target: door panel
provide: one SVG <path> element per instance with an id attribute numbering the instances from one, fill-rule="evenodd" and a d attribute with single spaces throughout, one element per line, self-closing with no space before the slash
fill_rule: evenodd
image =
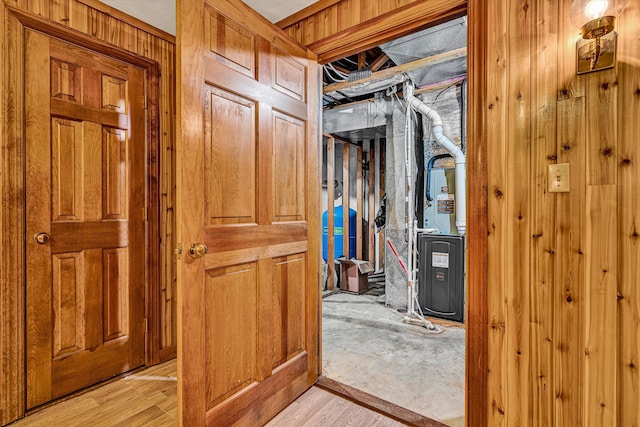
<path id="1" fill-rule="evenodd" d="M 258 296 L 258 280 L 256 263 L 252 263 L 208 270 L 205 282 L 207 291 L 206 300 L 206 337 L 208 358 L 207 363 L 207 401 L 212 405 L 216 405 L 237 392 L 257 381 L 257 373 L 256 364 L 251 362 L 256 360 L 258 347 L 257 338 L 257 318 L 255 310 L 238 310 L 239 306 L 255 307 Z M 218 370 L 222 365 L 226 369 Z M 224 324 L 224 328 L 219 327 Z"/>
<path id="2" fill-rule="evenodd" d="M 274 221 L 295 221 L 304 219 L 305 197 L 305 152 L 306 140 L 305 123 L 280 112 L 273 111 L 273 152 L 272 156 L 273 166 L 273 198 Z"/>
<path id="3" fill-rule="evenodd" d="M 180 73 L 181 125 L 178 159 L 178 233 L 185 252 L 178 264 L 180 321 L 179 360 L 179 416 L 182 425 L 262 425 L 314 383 L 318 373 L 318 315 L 319 297 L 318 262 L 318 157 L 316 65 L 314 57 L 239 1 L 209 2 L 198 0 L 183 0 L 179 6 L 181 67 Z M 209 250 L 205 255 L 192 257 L 187 250 L 196 243 L 205 243 Z"/>
<path id="4" fill-rule="evenodd" d="M 31 408 L 142 365 L 144 361 L 144 272 L 145 258 L 144 235 L 144 152 L 144 72 L 137 68 L 32 31 L 26 31 L 26 97 L 27 121 L 26 131 L 27 293 L 27 405 Z M 38 242 L 31 238 L 38 232 L 48 233 L 50 240 Z"/>
<path id="5" fill-rule="evenodd" d="M 243 223 L 256 223 L 256 139 L 257 119 L 255 102 L 215 87 L 207 85 L 205 90 L 208 102 L 205 106 L 205 179 L 207 186 L 205 197 L 206 209 L 209 225 Z M 223 181 L 220 177 L 226 177 Z"/>

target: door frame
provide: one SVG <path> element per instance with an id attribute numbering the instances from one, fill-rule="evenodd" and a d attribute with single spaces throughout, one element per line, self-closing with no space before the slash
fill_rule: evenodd
<path id="1" fill-rule="evenodd" d="M 486 133 L 485 128 L 486 114 L 484 106 L 488 104 L 485 90 L 487 74 L 486 53 L 488 7 L 483 0 L 454 0 L 443 10 L 434 2 L 416 2 L 376 18 L 375 25 L 365 22 L 331 35 L 319 41 L 311 43 L 308 47 L 318 55 L 318 61 L 321 65 L 456 17 L 468 15 L 468 57 L 467 76 L 468 86 L 467 121 L 467 174 L 475 178 L 467 182 L 467 223 L 471 224 L 467 230 L 466 330 L 465 381 L 465 418 L 467 426 L 484 425 L 487 419 L 488 331 L 488 314 L 487 297 L 488 281 L 487 270 L 488 248 L 488 186 Z M 296 13 L 278 24 L 282 27 L 287 27 L 318 11 L 318 7 Z M 411 19 L 405 19 L 399 24 L 398 16 L 407 16 L 407 9 L 412 9 Z"/>
<path id="2" fill-rule="evenodd" d="M 24 94 L 26 81 L 24 71 L 24 36 L 26 30 L 33 30 L 140 68 L 144 70 L 147 105 L 145 116 L 145 190 L 146 194 L 145 253 L 145 318 L 149 319 L 145 337 L 145 365 L 160 362 L 160 317 L 158 303 L 160 292 L 160 245 L 159 222 L 160 218 L 159 165 L 160 136 L 159 131 L 160 68 L 157 62 L 93 38 L 89 36 L 5 4 L 0 4 L 0 19 L 5 25 L 3 37 L 6 49 L 2 54 L 4 64 L 0 70 L 0 77 L 4 84 L 0 89 L 0 102 L 7 116 L 0 118 L 0 131 L 5 133 L 0 158 L 0 198 L 2 205 L 0 216 L 0 244 L 5 249 L 0 270 L 0 303 L 3 307 L 0 322 L 0 347 L 9 353 L 2 365 L 2 389 L 0 395 L 0 424 L 9 422 L 26 415 L 25 335 L 26 293 L 25 214 L 25 161 L 25 138 L 26 120 Z"/>

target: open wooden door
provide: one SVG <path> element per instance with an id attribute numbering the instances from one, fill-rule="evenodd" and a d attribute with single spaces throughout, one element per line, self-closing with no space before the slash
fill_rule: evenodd
<path id="1" fill-rule="evenodd" d="M 319 260 L 319 194 L 317 108 L 317 70 L 315 57 L 238 0 L 178 0 L 179 101 L 178 122 L 178 239 L 183 251 L 178 256 L 179 319 L 178 360 L 180 422 L 184 425 L 262 425 L 312 385 L 318 375 Z"/>

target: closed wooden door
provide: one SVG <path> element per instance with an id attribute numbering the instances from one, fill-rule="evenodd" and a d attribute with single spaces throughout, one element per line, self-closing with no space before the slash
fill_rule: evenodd
<path id="1" fill-rule="evenodd" d="M 318 375 L 319 253 L 317 90 L 316 58 L 238 0 L 220 1 L 184 0 L 178 3 L 179 80 L 178 228 L 183 250 L 178 264 L 179 310 L 179 336 L 178 345 L 180 422 L 186 426 L 262 425 L 314 383 Z"/>
<path id="2" fill-rule="evenodd" d="M 32 31 L 25 32 L 26 111 L 26 256 L 27 272 L 26 317 L 27 407 L 31 408 L 142 365 L 144 361 L 144 305 L 145 255 L 144 234 L 145 166 L 144 71 L 140 69 Z"/>

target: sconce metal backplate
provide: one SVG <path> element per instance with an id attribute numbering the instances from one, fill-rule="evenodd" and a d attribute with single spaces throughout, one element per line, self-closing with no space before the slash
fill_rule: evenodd
<path id="1" fill-rule="evenodd" d="M 605 35 L 600 38 L 601 48 L 600 53 L 595 64 L 592 64 L 596 54 L 596 44 L 598 42 L 594 39 L 579 39 L 576 44 L 577 52 L 576 56 L 577 60 L 576 70 L 577 74 L 581 74 L 608 69 L 614 67 L 616 60 L 617 33 L 614 31 Z"/>

